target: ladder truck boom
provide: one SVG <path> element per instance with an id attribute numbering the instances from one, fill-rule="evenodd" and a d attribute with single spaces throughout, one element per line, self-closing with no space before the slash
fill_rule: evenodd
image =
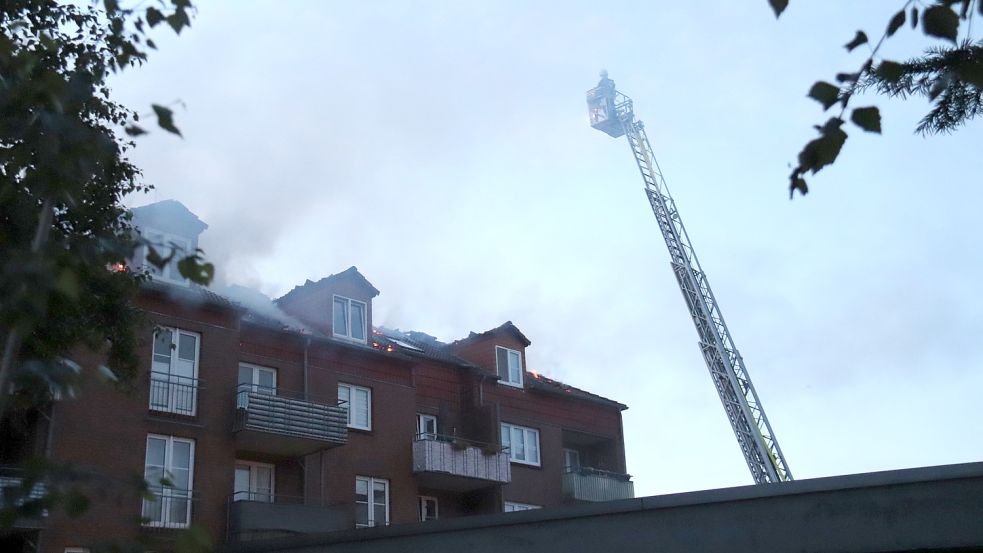
<path id="1" fill-rule="evenodd" d="M 793 480 L 792 476 L 742 359 L 729 332 L 705 274 L 701 267 L 654 155 L 642 122 L 635 119 L 632 99 L 615 90 L 614 82 L 602 71 L 599 85 L 586 93 L 591 126 L 615 138 L 626 136 L 645 185 L 645 192 L 669 251 L 671 266 L 699 336 L 699 346 L 740 447 L 756 484 Z"/>

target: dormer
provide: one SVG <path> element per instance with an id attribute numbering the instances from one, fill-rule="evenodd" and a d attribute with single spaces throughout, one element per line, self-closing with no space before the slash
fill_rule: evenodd
<path id="1" fill-rule="evenodd" d="M 150 242 L 158 254 L 164 258 L 170 257 L 170 261 L 160 269 L 147 261 L 147 246 L 141 246 L 135 252 L 130 264 L 136 270 L 146 269 L 154 279 L 187 286 L 190 282 L 179 274 L 178 262 L 189 255 L 193 255 L 198 249 L 199 235 L 209 227 L 180 202 L 173 200 L 167 200 L 131 209 L 132 225 L 142 237 Z"/>
<path id="2" fill-rule="evenodd" d="M 380 293 L 354 266 L 345 271 L 323 278 L 316 282 L 308 280 L 301 286 L 297 286 L 275 302 L 283 311 L 329 336 L 358 343 L 366 343 L 372 328 L 372 299 Z"/>
<path id="3" fill-rule="evenodd" d="M 521 388 L 525 387 L 526 377 L 525 349 L 532 343 L 510 320 L 498 327 L 481 333 L 471 332 L 468 337 L 450 344 L 451 351 L 459 357 L 498 375 L 500 384 Z"/>

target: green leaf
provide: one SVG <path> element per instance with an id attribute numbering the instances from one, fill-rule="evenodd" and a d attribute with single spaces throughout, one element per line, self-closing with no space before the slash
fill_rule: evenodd
<path id="1" fill-rule="evenodd" d="M 88 509 L 91 503 L 90 499 L 77 489 L 73 488 L 66 495 L 64 499 L 64 507 L 67 514 L 71 517 L 75 518 L 85 513 Z"/>
<path id="2" fill-rule="evenodd" d="M 906 15 L 904 9 L 902 9 L 893 16 L 889 23 L 887 30 L 887 36 L 889 37 L 893 35 L 904 23 L 906 19 Z"/>
<path id="3" fill-rule="evenodd" d="M 126 134 L 134 137 L 142 135 L 147 133 L 147 131 L 140 127 L 136 125 L 130 125 L 125 128 Z"/>
<path id="4" fill-rule="evenodd" d="M 858 108 L 854 109 L 851 115 L 851 121 L 865 131 L 870 132 L 881 133 L 881 118 L 877 107 L 872 106 L 868 107 Z"/>
<path id="5" fill-rule="evenodd" d="M 190 26 L 190 21 L 184 8 L 178 8 L 174 13 L 166 17 L 166 21 L 172 28 L 176 34 L 180 34 L 181 30 L 185 27 Z"/>
<path id="6" fill-rule="evenodd" d="M 79 282 L 78 275 L 75 270 L 65 267 L 59 274 L 54 287 L 62 294 L 68 298 L 77 300 L 79 292 Z"/>
<path id="7" fill-rule="evenodd" d="M 118 0 L 104 0 L 104 6 L 107 13 L 113 13 L 119 10 Z"/>
<path id="8" fill-rule="evenodd" d="M 180 130 L 174 125 L 172 111 L 168 108 L 155 104 L 151 105 L 158 118 L 158 125 L 165 130 L 182 137 Z"/>
<path id="9" fill-rule="evenodd" d="M 911 25 L 912 29 L 917 28 L 918 22 L 919 12 L 917 6 L 913 6 L 911 10 Z"/>
<path id="10" fill-rule="evenodd" d="M 197 526 L 193 526 L 179 532 L 174 543 L 174 549 L 175 553 L 207 553 L 212 551 L 214 547 L 209 533 L 202 528 Z"/>
<path id="11" fill-rule="evenodd" d="M 838 86 L 822 81 L 818 81 L 810 89 L 808 96 L 816 100 L 822 104 L 825 110 L 837 102 L 840 90 Z"/>
<path id="12" fill-rule="evenodd" d="M 214 276 L 214 265 L 210 263 L 201 263 L 199 255 L 184 257 L 178 263 L 177 267 L 181 275 L 186 278 L 197 284 L 206 285 L 210 283 Z"/>
<path id="13" fill-rule="evenodd" d="M 794 174 L 790 178 L 790 199 L 792 199 L 796 190 L 798 190 L 802 195 L 806 195 L 808 192 L 808 186 L 805 180 L 800 176 L 796 173 L 792 173 Z"/>
<path id="14" fill-rule="evenodd" d="M 146 11 L 146 20 L 150 27 L 152 28 L 162 21 L 164 20 L 164 15 L 157 8 L 153 7 L 148 7 Z"/>
<path id="15" fill-rule="evenodd" d="M 788 0 L 769 0 L 769 3 L 775 13 L 777 19 L 781 14 L 788 6 Z"/>
<path id="16" fill-rule="evenodd" d="M 947 39 L 956 44 L 959 21 L 957 14 L 950 9 L 944 6 L 934 5 L 923 12 L 922 19 L 922 25 L 924 33 L 928 35 Z"/>
<path id="17" fill-rule="evenodd" d="M 868 42 L 868 38 L 866 34 L 862 31 L 858 30 L 854 38 L 848 43 L 844 46 L 849 52 L 861 45 Z"/>
<path id="18" fill-rule="evenodd" d="M 838 118 L 831 118 L 820 130 L 821 136 L 809 142 L 798 155 L 800 172 L 810 171 L 814 174 L 824 167 L 833 163 L 836 159 L 848 135 L 841 128 L 843 120 Z"/>
<path id="19" fill-rule="evenodd" d="M 903 67 L 901 64 L 888 60 L 883 60 L 874 71 L 879 78 L 887 82 L 895 82 L 901 78 L 904 72 Z"/>
<path id="20" fill-rule="evenodd" d="M 860 73 L 837 73 L 836 77 L 837 81 L 842 82 L 854 82 L 858 80 L 860 76 Z"/>

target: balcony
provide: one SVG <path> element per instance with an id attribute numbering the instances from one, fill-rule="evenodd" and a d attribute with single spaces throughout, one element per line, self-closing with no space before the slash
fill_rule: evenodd
<path id="1" fill-rule="evenodd" d="M 347 421 L 347 408 L 336 400 L 314 401 L 302 394 L 248 384 L 237 387 L 234 430 L 237 449 L 294 457 L 345 444 L 348 436 Z"/>
<path id="2" fill-rule="evenodd" d="M 327 505 L 306 503 L 302 497 L 238 492 L 230 498 L 228 508 L 228 538 L 229 542 L 278 537 L 294 534 L 320 533 L 354 528 L 353 504 L 335 505 Z"/>
<path id="3" fill-rule="evenodd" d="M 565 473 L 562 477 L 562 490 L 564 497 L 575 500 L 596 502 L 623 499 L 629 499 L 634 497 L 634 490 L 630 475 L 610 472 L 586 467 L 582 467 Z"/>
<path id="4" fill-rule="evenodd" d="M 195 417 L 197 413 L 197 400 L 201 387 L 198 379 L 167 373 L 151 372 L 149 399 L 149 410 L 158 414 L 175 415 L 186 417 Z"/>
<path id="5" fill-rule="evenodd" d="M 155 486 L 147 489 L 147 495 L 144 499 L 141 513 L 142 525 L 145 529 L 179 529 L 189 527 L 193 521 L 193 504 L 198 503 L 198 493 L 191 490 L 180 489 L 168 486 Z"/>
<path id="6" fill-rule="evenodd" d="M 12 509 L 16 510 L 16 516 L 11 527 L 18 529 L 38 529 L 43 527 L 43 520 L 47 515 L 47 511 L 42 508 L 42 501 L 47 493 L 47 486 L 42 482 L 36 481 L 32 483 L 32 479 L 24 470 L 13 467 L 0 467 L 0 510 Z"/>
<path id="7" fill-rule="evenodd" d="M 420 486 L 451 491 L 469 491 L 493 485 L 505 484 L 511 482 L 510 462 L 507 454 L 500 446 L 453 437 L 434 434 L 419 434 L 413 444 L 413 471 Z"/>

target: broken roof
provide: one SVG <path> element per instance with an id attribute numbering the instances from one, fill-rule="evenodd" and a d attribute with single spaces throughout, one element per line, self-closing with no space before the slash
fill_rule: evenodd
<path id="1" fill-rule="evenodd" d="M 479 333 L 472 332 L 465 338 L 458 340 L 449 345 L 454 347 L 465 344 L 476 339 L 499 333 L 507 333 L 512 335 L 521 341 L 526 348 L 532 343 L 510 320 L 495 328 Z"/>
<path id="2" fill-rule="evenodd" d="M 573 397 L 612 407 L 616 407 L 620 410 L 626 410 L 628 407 L 624 404 L 586 391 L 569 385 L 534 372 L 528 372 L 532 378 L 527 381 L 531 390 L 538 391 L 549 394 Z"/>

